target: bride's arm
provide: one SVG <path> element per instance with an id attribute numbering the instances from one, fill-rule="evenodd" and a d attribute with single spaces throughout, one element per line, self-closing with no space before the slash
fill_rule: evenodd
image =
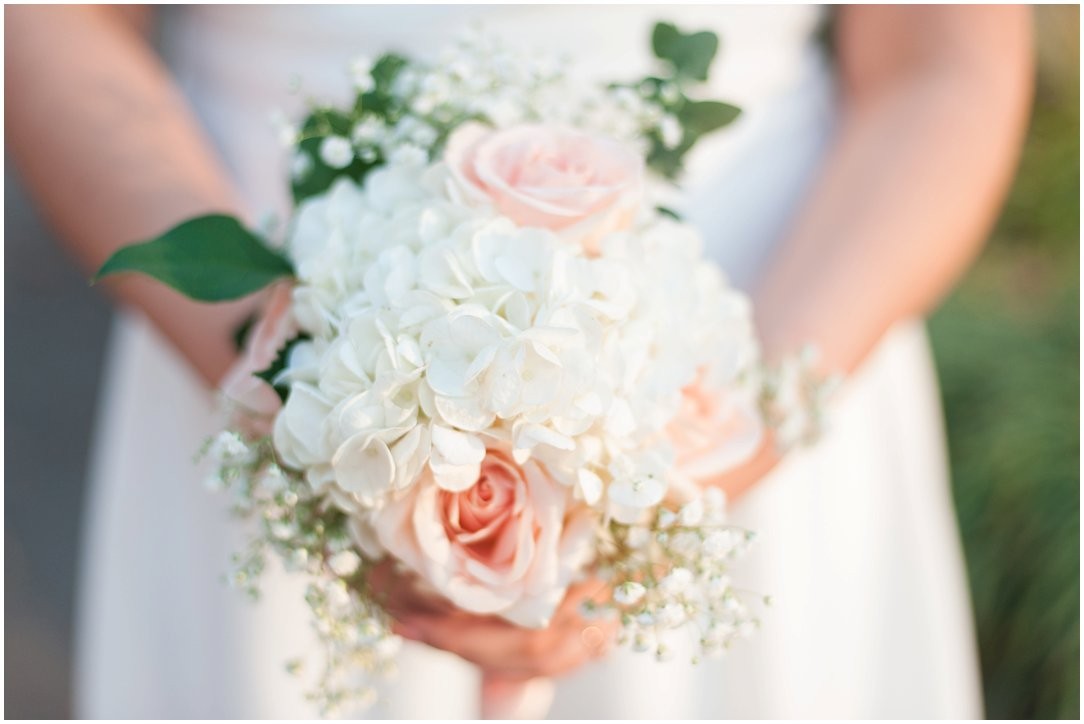
<path id="1" fill-rule="evenodd" d="M 835 39 L 843 104 L 840 130 L 811 196 L 756 290 L 755 301 L 760 331 L 769 356 L 790 353 L 809 340 L 823 350 L 825 371 L 852 371 L 894 321 L 928 312 L 961 274 L 979 250 L 1007 190 L 1025 129 L 1032 81 L 1031 30 L 1027 8 L 1006 6 L 847 6 L 840 11 Z"/>
<path id="2" fill-rule="evenodd" d="M 1009 7 L 858 6 L 842 9 L 836 38 L 843 93 L 842 122 L 813 193 L 760 282 L 754 296 L 760 330 L 768 359 L 789 354 L 811 341 L 822 350 L 822 370 L 847 372 L 855 368 L 893 322 L 928 311 L 955 281 L 978 250 L 1009 184 L 1026 119 L 1032 72 L 1028 9 Z M 556 673 L 582 664 L 589 654 L 580 643 L 577 624 L 530 632 L 496 620 L 462 615 L 429 614 L 403 616 L 404 633 L 490 668 L 524 676 Z M 770 443 L 750 464 L 716 482 L 733 498 L 745 491 L 778 461 Z"/>
<path id="3" fill-rule="evenodd" d="M 118 246 L 153 237 L 186 217 L 211 211 L 239 212 L 239 203 L 227 177 L 170 77 L 138 29 L 148 18 L 146 8 L 74 6 L 10 6 L 5 9 L 5 63 L 7 147 L 36 203 L 89 276 Z M 218 382 L 235 356 L 230 333 L 253 306 L 253 299 L 215 306 L 196 303 L 150 279 L 126 275 L 103 284 L 123 302 L 140 308 L 191 362 L 208 383 Z"/>
<path id="4" fill-rule="evenodd" d="M 815 343 L 821 352 L 821 372 L 851 372 L 896 321 L 928 312 L 950 288 L 978 252 L 1008 188 L 1027 121 L 1033 74 L 1029 8 L 1006 6 L 848 6 L 840 10 L 835 38 L 842 96 L 841 125 L 811 195 L 754 291 L 754 306 L 766 356 L 770 359 L 793 353 L 805 343 Z M 772 446 L 767 444 L 752 463 L 718 481 L 731 497 L 742 494 L 778 461 Z"/>

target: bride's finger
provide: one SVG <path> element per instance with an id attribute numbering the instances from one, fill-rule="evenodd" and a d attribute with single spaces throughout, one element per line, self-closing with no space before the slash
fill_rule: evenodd
<path id="1" fill-rule="evenodd" d="M 589 645 L 593 638 L 583 636 L 584 625 L 566 624 L 540 630 L 524 629 L 499 620 L 459 616 L 430 616 L 420 615 L 407 617 L 398 622 L 396 629 L 402 636 L 448 651 L 476 664 L 511 675 L 527 676 L 556 675 L 572 669 L 597 655 L 597 645 Z"/>
<path id="2" fill-rule="evenodd" d="M 424 613 L 441 614 L 456 611 L 455 607 L 444 598 L 422 590 L 418 586 L 417 578 L 411 574 L 398 571 L 393 563 L 387 561 L 372 568 L 367 577 L 367 584 L 375 599 L 383 605 L 390 615 L 396 618 L 413 613 Z"/>

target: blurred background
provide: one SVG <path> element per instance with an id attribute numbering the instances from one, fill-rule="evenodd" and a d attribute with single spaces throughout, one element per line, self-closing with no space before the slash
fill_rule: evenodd
<path id="1" fill-rule="evenodd" d="M 1079 506 L 1080 116 L 1079 6 L 1036 7 L 1039 70 L 1033 114 L 1021 165 L 1011 195 L 981 260 L 928 322 L 942 387 L 952 467 L 954 495 L 963 538 L 977 622 L 989 718 L 1079 718 Z"/>
<path id="2" fill-rule="evenodd" d="M 980 645 L 988 716 L 992 718 L 1079 718 L 1079 273 L 1080 269 L 1079 178 L 1079 6 L 1036 7 L 1039 72 L 1034 112 L 1020 170 L 1007 204 L 982 258 L 928 323 L 941 379 L 949 439 L 955 500 L 967 558 Z M 70 666 L 73 602 L 86 466 L 111 310 L 62 253 L 40 222 L 5 158 L 5 320 L 7 328 L 5 427 L 5 716 L 12 718 L 62 718 L 70 715 Z"/>

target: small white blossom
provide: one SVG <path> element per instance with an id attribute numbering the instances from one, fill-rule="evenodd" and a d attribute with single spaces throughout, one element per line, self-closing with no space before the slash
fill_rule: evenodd
<path id="1" fill-rule="evenodd" d="M 276 539 L 283 540 L 288 540 L 297 534 L 297 530 L 296 526 L 288 522 L 278 521 L 270 524 L 270 532 Z"/>
<path id="2" fill-rule="evenodd" d="M 291 162 L 290 173 L 293 180 L 298 181 L 303 180 L 312 170 L 314 163 L 312 157 L 307 153 L 300 150 L 294 154 Z"/>
<path id="3" fill-rule="evenodd" d="M 700 534 L 696 531 L 688 530 L 682 530 L 670 537 L 668 547 L 674 552 L 680 555 L 689 556 L 699 549 L 701 540 Z"/>
<path id="4" fill-rule="evenodd" d="M 285 489 L 287 481 L 286 477 L 280 467 L 276 465 L 268 465 L 259 479 L 260 484 L 269 491 L 274 493 Z"/>
<path id="5" fill-rule="evenodd" d="M 279 144 L 285 148 L 290 148 L 296 143 L 298 135 L 298 128 L 287 120 L 284 113 L 280 110 L 276 110 L 271 113 L 269 120 Z"/>
<path id="6" fill-rule="evenodd" d="M 364 93 L 372 90 L 375 84 L 371 73 L 372 69 L 372 61 L 367 57 L 362 56 L 354 59 L 350 64 L 350 71 L 352 80 L 357 91 Z"/>
<path id="7" fill-rule="evenodd" d="M 705 521 L 707 524 L 716 525 L 723 523 L 726 518 L 726 497 L 724 492 L 717 487 L 711 486 L 705 490 L 702 497 L 705 507 Z"/>
<path id="8" fill-rule="evenodd" d="M 226 463 L 242 461 L 250 454 L 249 447 L 236 432 L 227 430 L 219 433 L 211 443 L 209 454 L 212 458 Z"/>
<path id="9" fill-rule="evenodd" d="M 665 603 L 660 610 L 658 619 L 661 626 L 668 628 L 674 628 L 684 623 L 687 619 L 687 615 L 683 606 L 676 602 Z"/>
<path id="10" fill-rule="evenodd" d="M 663 145 L 669 149 L 675 148 L 683 141 L 684 131 L 678 119 L 672 115 L 668 114 L 663 117 L 659 123 L 659 131 Z"/>
<path id="11" fill-rule="evenodd" d="M 354 150 L 349 140 L 341 136 L 331 135 L 322 139 L 319 149 L 319 154 L 322 161 L 328 166 L 335 169 L 342 169 L 349 165 L 354 157 Z"/>
<path id="12" fill-rule="evenodd" d="M 686 568 L 679 567 L 674 569 L 661 580 L 660 584 L 662 591 L 670 595 L 684 593 L 693 582 L 694 577 L 692 572 Z"/>
<path id="13" fill-rule="evenodd" d="M 702 548 L 705 555 L 712 558 L 721 558 L 729 554 L 734 548 L 737 542 L 733 533 L 728 530 L 714 530 L 707 534 L 703 541 Z"/>
<path id="14" fill-rule="evenodd" d="M 694 527 L 700 524 L 704 516 L 704 505 L 701 499 L 695 499 L 682 507 L 679 512 L 679 518 L 682 526 L 689 527 Z"/>
<path id="15" fill-rule="evenodd" d="M 324 592 L 328 605 L 334 609 L 348 607 L 352 602 L 351 596 L 348 588 L 345 583 L 340 580 L 334 580 L 327 585 Z"/>
<path id="16" fill-rule="evenodd" d="M 203 479 L 203 484 L 206 489 L 210 491 L 215 492 L 223 490 L 226 486 L 219 471 L 215 470 L 207 475 Z"/>
<path id="17" fill-rule="evenodd" d="M 390 164 L 419 168 L 423 166 L 428 159 L 428 155 L 424 149 L 413 143 L 403 143 L 394 149 L 389 158 Z"/>
<path id="18" fill-rule="evenodd" d="M 633 549 L 640 549 L 649 544 L 651 537 L 651 532 L 649 528 L 645 526 L 634 525 L 629 527 L 626 533 L 626 543 Z"/>
<path id="19" fill-rule="evenodd" d="M 661 508 L 658 513 L 657 522 L 658 527 L 663 530 L 670 528 L 677 522 L 678 518 L 674 512 L 666 508 Z"/>
<path id="20" fill-rule="evenodd" d="M 387 132 L 386 128 L 382 122 L 376 118 L 372 117 L 368 117 L 354 126 L 351 133 L 351 139 L 353 143 L 360 146 L 367 145 L 374 145 L 382 142 Z"/>
<path id="21" fill-rule="evenodd" d="M 361 559 L 353 550 L 343 550 L 331 556 L 328 561 L 328 565 L 335 574 L 344 578 L 354 575 L 360 566 Z"/>
<path id="22" fill-rule="evenodd" d="M 646 589 L 642 584 L 631 581 L 627 581 L 615 587 L 613 594 L 614 601 L 621 605 L 634 605 L 640 601 L 646 593 Z"/>
<path id="23" fill-rule="evenodd" d="M 649 631 L 639 631 L 634 636 L 632 644 L 632 649 L 637 652 L 645 652 L 653 650 L 657 648 L 656 638 L 653 632 Z"/>
<path id="24" fill-rule="evenodd" d="M 307 565 L 309 561 L 308 551 L 303 548 L 296 548 L 287 556 L 287 562 L 290 567 L 296 570 L 304 569 Z"/>
<path id="25" fill-rule="evenodd" d="M 718 575 L 709 577 L 706 590 L 708 595 L 714 598 L 721 598 L 729 591 L 730 585 L 730 578 L 724 575 Z"/>

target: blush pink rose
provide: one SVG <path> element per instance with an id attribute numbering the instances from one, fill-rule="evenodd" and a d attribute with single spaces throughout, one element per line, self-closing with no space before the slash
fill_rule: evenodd
<path id="1" fill-rule="evenodd" d="M 696 486 L 729 471 L 750 459 L 758 449 L 763 439 L 763 423 L 754 401 L 738 394 L 728 394 L 705 385 L 702 377 L 682 390 L 682 406 L 665 431 L 675 450 L 675 472 L 680 482 Z"/>
<path id="2" fill-rule="evenodd" d="M 250 432 L 259 435 L 270 433 L 272 419 L 281 406 L 281 400 L 269 384 L 255 375 L 271 365 L 283 344 L 297 332 L 297 325 L 290 312 L 292 285 L 281 283 L 272 288 L 268 302 L 260 317 L 251 330 L 241 355 L 224 378 L 220 386 L 223 394 L 238 407 Z"/>
<path id="3" fill-rule="evenodd" d="M 520 226 L 550 229 L 594 252 L 600 239 L 608 233 L 628 229 L 643 198 L 644 163 L 640 154 L 616 141 L 562 126 L 524 125 L 496 131 L 475 122 L 461 127 L 449 139 L 445 154 L 447 166 L 469 202 L 490 205 Z"/>
<path id="4" fill-rule="evenodd" d="M 462 609 L 479 614 L 495 614 L 523 627 L 546 627 L 574 577 L 587 565 L 593 553 L 594 523 L 588 511 L 573 506 L 569 489 L 554 481 L 543 467 L 531 460 L 519 467 L 504 450 L 488 449 L 475 485 L 461 492 L 449 492 L 437 486 L 428 470 L 401 496 L 374 514 L 372 528 L 381 545 L 443 596 Z"/>

